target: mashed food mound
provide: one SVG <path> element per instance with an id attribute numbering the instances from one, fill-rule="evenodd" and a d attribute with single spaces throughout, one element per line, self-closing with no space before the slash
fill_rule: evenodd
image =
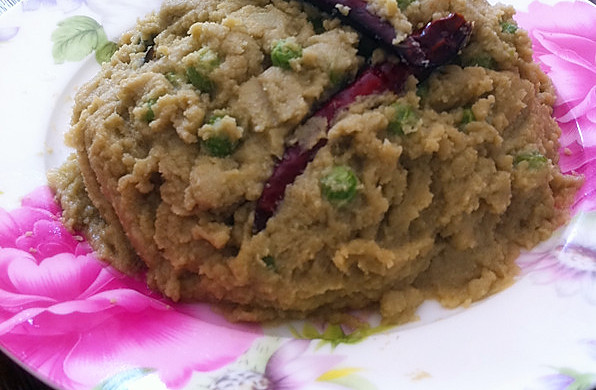
<path id="1" fill-rule="evenodd" d="M 448 307 L 470 304 L 511 284 L 517 270 L 514 260 L 522 248 L 531 248 L 567 220 L 567 208 L 582 180 L 561 174 L 558 164 L 559 129 L 551 116 L 555 96 L 549 80 L 532 61 L 529 38 L 513 23 L 511 7 L 491 7 L 482 0 L 418 0 L 410 2 L 370 1 L 367 8 L 395 27 L 395 44 L 430 22 L 456 11 L 473 27 L 468 44 L 448 63 L 425 76 L 408 76 L 399 94 L 390 90 L 357 98 L 329 121 L 326 141 L 311 157 L 303 172 L 286 187 L 274 213 L 261 228 L 255 229 L 256 207 L 278 162 L 295 139 L 309 140 L 309 117 L 326 101 L 355 79 L 368 62 L 397 61 L 380 46 L 370 50 L 370 41 L 343 22 L 303 3 L 277 0 L 200 0 L 169 2 L 122 37 L 119 49 L 96 77 L 78 92 L 68 141 L 77 151 L 63 166 L 49 175 L 70 227 L 82 231 L 102 258 L 125 273 L 144 272 L 150 286 L 175 300 L 214 302 L 232 319 L 253 321 L 336 314 L 377 304 L 386 321 L 408 321 L 423 299 L 435 299 Z M 351 10 L 339 7 L 338 17 Z"/>

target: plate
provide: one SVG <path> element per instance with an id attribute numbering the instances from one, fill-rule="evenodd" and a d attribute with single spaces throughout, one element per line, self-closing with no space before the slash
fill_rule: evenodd
<path id="1" fill-rule="evenodd" d="M 68 233 L 59 220 L 60 211 L 46 185 L 45 171 L 59 165 L 69 153 L 62 141 L 68 124 L 75 91 L 98 71 L 104 48 L 149 10 L 159 6 L 159 1 L 104 0 L 27 0 L 0 16 L 0 167 L 0 315 L 0 348 L 42 380 L 62 389 L 238 389 L 242 383 L 252 389 L 515 389 L 592 389 L 596 384 L 596 92 L 596 7 L 587 2 L 516 1 L 518 23 L 531 33 L 536 59 L 552 79 L 559 93 L 554 114 L 562 129 L 561 168 L 585 175 L 586 182 L 576 198 L 570 223 L 556 232 L 551 239 L 517 259 L 522 271 L 512 287 L 465 309 L 446 310 L 429 301 L 418 310 L 420 320 L 400 327 L 375 326 L 357 330 L 311 322 L 291 322 L 272 327 L 228 323 L 204 304 L 186 305 L 172 303 L 149 291 L 143 282 L 122 275 L 98 261 L 82 237 Z"/>

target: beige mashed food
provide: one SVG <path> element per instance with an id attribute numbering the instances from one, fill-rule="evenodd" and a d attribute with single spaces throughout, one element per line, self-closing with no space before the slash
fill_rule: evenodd
<path id="1" fill-rule="evenodd" d="M 448 308 L 468 304 L 509 286 L 518 271 L 514 261 L 522 248 L 531 248 L 567 220 L 567 208 L 582 180 L 562 174 L 558 166 L 559 129 L 551 116 L 555 96 L 549 80 L 532 61 L 530 39 L 512 23 L 513 8 L 489 5 L 482 0 L 417 0 L 406 4 L 392 0 L 370 2 L 369 8 L 392 22 L 398 40 L 432 20 L 457 11 L 474 25 L 470 41 L 454 61 L 435 70 L 424 83 L 410 75 L 402 93 L 387 92 L 359 99 L 332 121 L 325 145 L 290 186 L 263 231 L 253 231 L 256 204 L 275 165 L 299 127 L 320 104 L 356 77 L 367 60 L 357 52 L 362 36 L 343 23 L 301 3 L 281 0 L 170 1 L 122 37 L 120 48 L 101 72 L 78 92 L 67 142 L 77 150 L 62 168 L 48 174 L 70 228 L 82 231 L 101 258 L 128 274 L 143 273 L 149 285 L 174 300 L 213 302 L 233 320 L 257 321 L 318 315 L 327 316 L 367 307 L 378 307 L 386 322 L 408 321 L 424 299 L 436 299 Z M 338 166 L 351 174 L 353 192 L 339 203 L 328 195 L 325 183 Z M 280 66 L 270 55 L 280 41 L 301 52 Z M 399 131 L 395 131 L 395 117 L 407 106 Z M 387 54 L 378 48 L 372 58 L 387 58 Z"/>

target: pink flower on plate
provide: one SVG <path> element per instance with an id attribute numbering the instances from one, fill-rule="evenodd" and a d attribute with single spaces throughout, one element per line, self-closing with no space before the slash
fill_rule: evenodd
<path id="1" fill-rule="evenodd" d="M 170 303 L 150 291 L 143 282 L 121 275 L 95 258 L 90 248 L 81 237 L 72 236 L 59 221 L 60 210 L 47 187 L 42 187 L 25 198 L 20 209 L 9 212 L 0 209 L 0 345 L 42 376 L 60 386 L 69 389 L 89 389 L 121 373 L 141 368 L 157 374 L 162 382 L 170 388 L 180 387 L 187 382 L 193 371 L 209 371 L 220 368 L 232 362 L 245 352 L 262 333 L 258 327 L 228 324 L 204 305 L 179 305 Z"/>
<path id="2" fill-rule="evenodd" d="M 228 372 L 216 380 L 209 386 L 209 390 L 235 390 L 240 389 L 263 390 L 306 390 L 347 389 L 342 385 L 328 381 L 320 380 L 321 376 L 329 371 L 345 358 L 338 355 L 315 354 L 307 352 L 310 344 L 310 340 L 296 339 L 287 342 L 274 352 L 268 361 L 264 373 L 249 370 L 241 371 L 237 370 Z"/>
<path id="3" fill-rule="evenodd" d="M 586 373 L 567 368 L 560 368 L 557 374 L 548 375 L 540 378 L 539 389 L 542 390 L 593 390 L 596 385 L 596 375 L 592 373 Z"/>
<path id="4" fill-rule="evenodd" d="M 575 120 L 581 129 L 593 129 L 596 124 L 596 6 L 583 1 L 567 2 L 563 1 L 551 6 L 536 1 L 531 3 L 527 13 L 521 12 L 515 16 L 521 26 L 528 30 L 533 43 L 534 57 L 550 77 L 556 87 L 558 96 L 556 117 L 562 123 L 572 123 L 575 127 Z M 596 134 L 584 134 L 584 146 L 596 145 Z"/>
<path id="5" fill-rule="evenodd" d="M 527 389 L 529 390 L 536 388 L 536 390 L 594 390 L 596 385 L 596 370 L 585 371 L 575 369 L 568 367 L 560 367 L 555 369 L 557 373 L 546 375 L 537 379 L 538 383 L 534 386 Z M 592 349 L 591 353 L 594 358 L 596 358 L 596 340 L 581 340 L 580 342 L 588 347 L 588 349 Z"/>
<path id="6" fill-rule="evenodd" d="M 574 171 L 585 176 L 585 185 L 577 195 L 575 208 L 582 202 L 582 209 L 596 209 L 596 7 L 586 1 L 567 2 L 563 1 L 551 6 L 535 1 L 530 4 L 528 12 L 520 12 L 515 16 L 518 23 L 527 30 L 533 43 L 534 58 L 552 80 L 557 92 L 557 100 L 555 106 L 554 115 L 562 129 L 561 143 L 563 150 L 560 163 L 562 170 L 566 172 Z"/>
<path id="7" fill-rule="evenodd" d="M 593 238 L 593 233 L 596 226 L 596 212 L 580 212 L 566 227 L 561 229 L 550 239 L 540 244 L 530 252 L 523 254 L 516 260 L 523 273 L 539 284 L 552 284 L 560 296 L 569 296 L 580 294 L 589 302 L 596 305 L 596 244 Z"/>

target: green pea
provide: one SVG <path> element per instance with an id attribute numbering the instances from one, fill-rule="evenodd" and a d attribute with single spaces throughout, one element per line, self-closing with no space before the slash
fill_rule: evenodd
<path id="1" fill-rule="evenodd" d="M 209 93 L 213 90 L 214 86 L 209 76 L 212 71 L 220 65 L 220 61 L 216 53 L 207 47 L 203 47 L 198 52 L 198 60 L 194 66 L 190 66 L 186 68 L 186 75 L 193 86 L 203 92 Z"/>
<path id="2" fill-rule="evenodd" d="M 334 205 L 338 207 L 344 206 L 353 200 L 357 192 L 358 180 L 352 169 L 347 166 L 334 166 L 330 173 L 323 177 L 320 181 L 321 191 L 324 198 Z"/>
<path id="3" fill-rule="evenodd" d="M 426 81 L 419 82 L 417 86 L 416 93 L 416 95 L 422 99 L 426 98 L 429 94 L 430 88 L 428 80 L 424 80 Z"/>
<path id="4" fill-rule="evenodd" d="M 461 126 L 463 126 L 477 120 L 472 109 L 470 108 L 464 108 L 463 111 L 462 115 L 462 119 L 460 123 Z"/>
<path id="5" fill-rule="evenodd" d="M 517 32 L 518 27 L 516 23 L 512 21 L 505 21 L 501 23 L 501 26 L 502 32 L 509 34 L 513 34 Z"/>
<path id="6" fill-rule="evenodd" d="M 329 75 L 329 79 L 332 86 L 338 86 L 342 84 L 343 84 L 345 78 L 343 73 L 336 71 L 332 70 L 327 74 Z"/>
<path id="7" fill-rule="evenodd" d="M 199 71 L 207 73 L 212 71 L 220 65 L 220 60 L 216 52 L 208 47 L 203 47 L 197 51 L 198 56 L 198 60 L 196 66 Z"/>
<path id="8" fill-rule="evenodd" d="M 497 63 L 488 53 L 482 53 L 477 55 L 463 60 L 463 66 L 478 66 L 486 68 L 495 70 L 497 67 Z"/>
<path id="9" fill-rule="evenodd" d="M 225 116 L 221 114 L 213 114 L 215 115 L 211 115 L 207 120 L 206 123 L 212 125 L 219 121 L 220 120 Z"/>
<path id="10" fill-rule="evenodd" d="M 393 117 L 389 122 L 387 129 L 388 132 L 394 135 L 404 135 L 404 128 L 407 126 L 414 126 L 418 120 L 418 116 L 411 106 L 401 103 L 396 103 L 391 106 L 395 109 Z"/>
<path id="11" fill-rule="evenodd" d="M 193 67 L 188 67 L 186 70 L 186 74 L 189 80 L 193 86 L 202 92 L 208 93 L 212 91 L 214 87 L 212 82 L 207 75 L 200 73 Z"/>
<path id="12" fill-rule="evenodd" d="M 236 144 L 231 141 L 227 136 L 223 135 L 215 135 L 203 141 L 203 144 L 207 152 L 210 156 L 217 157 L 225 157 L 230 155 L 234 151 Z"/>
<path id="13" fill-rule="evenodd" d="M 403 11 L 407 9 L 407 7 L 415 0 L 397 0 L 397 3 L 400 10 Z"/>
<path id="14" fill-rule="evenodd" d="M 157 102 L 157 98 L 150 98 L 145 104 L 147 107 L 144 118 L 146 122 L 150 122 L 154 120 L 155 118 L 155 114 L 153 110 L 152 109 L 152 105 L 153 105 Z"/>
<path id="15" fill-rule="evenodd" d="M 169 82 L 174 86 L 176 87 L 180 85 L 181 83 L 181 76 L 176 73 L 172 71 L 171 71 L 169 72 L 168 72 L 164 75 Z"/>
<path id="16" fill-rule="evenodd" d="M 278 40 L 273 46 L 271 53 L 271 59 L 273 65 L 284 69 L 291 69 L 290 62 L 291 60 L 302 57 L 302 48 L 299 44 L 292 40 Z"/>
<path id="17" fill-rule="evenodd" d="M 543 155 L 537 151 L 533 151 L 531 152 L 527 152 L 521 153 L 515 156 L 513 164 L 516 166 L 525 161 L 527 162 L 529 167 L 535 169 L 543 167 L 547 163 L 548 159 Z"/>

